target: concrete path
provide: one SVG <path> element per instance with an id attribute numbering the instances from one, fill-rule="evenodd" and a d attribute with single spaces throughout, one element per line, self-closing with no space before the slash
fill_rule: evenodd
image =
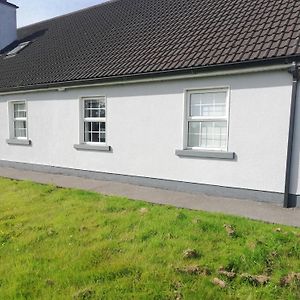
<path id="1" fill-rule="evenodd" d="M 137 200 L 142 200 L 153 203 L 170 205 L 184 208 L 214 212 L 220 212 L 228 214 L 242 216 L 257 220 L 262 220 L 267 222 L 295 226 L 300 227 L 300 208 L 286 209 L 270 204 L 252 201 L 208 196 L 203 194 L 192 194 L 139 186 L 135 185 L 116 182 L 95 180 L 78 177 L 28 171 L 11 168 L 0 167 L 0 177 L 4 177 L 22 180 L 30 180 L 36 182 L 48 184 L 53 184 L 60 187 L 75 188 L 97 192 L 108 195 L 117 195 L 126 197 Z"/>

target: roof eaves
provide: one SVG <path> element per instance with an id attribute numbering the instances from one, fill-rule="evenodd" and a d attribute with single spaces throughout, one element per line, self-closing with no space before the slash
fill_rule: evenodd
<path id="1" fill-rule="evenodd" d="M 155 77 L 162 78 L 166 76 L 174 76 L 194 74 L 195 75 L 200 73 L 209 72 L 223 71 L 234 70 L 245 68 L 258 67 L 265 67 L 278 64 L 290 64 L 293 62 L 300 62 L 300 55 L 295 56 L 267 59 L 263 59 L 252 61 L 244 61 L 236 63 L 231 63 L 215 65 L 202 66 L 189 68 L 177 69 L 155 72 L 147 72 L 143 73 L 120 76 L 111 76 L 107 77 L 82 80 L 60 82 L 46 83 L 42 84 L 25 86 L 10 88 L 0 89 L 0 94 L 10 93 L 24 91 L 24 92 L 29 91 L 44 89 L 59 88 L 69 88 L 74 86 L 78 87 L 87 85 L 102 84 L 106 84 L 117 82 L 126 82 L 131 80 L 133 81 L 139 79 L 143 80 L 144 79 L 151 78 Z"/>

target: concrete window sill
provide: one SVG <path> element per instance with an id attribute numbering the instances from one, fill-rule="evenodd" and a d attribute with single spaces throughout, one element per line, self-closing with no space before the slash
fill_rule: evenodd
<path id="1" fill-rule="evenodd" d="M 31 144 L 31 140 L 21 139 L 8 139 L 6 140 L 7 144 L 12 145 L 17 145 L 30 146 Z"/>
<path id="2" fill-rule="evenodd" d="M 111 151 L 111 147 L 110 146 L 96 145 L 80 144 L 75 144 L 74 147 L 77 150 L 89 151 L 93 151 L 110 152 Z"/>
<path id="3" fill-rule="evenodd" d="M 216 151 L 210 151 L 190 150 L 176 150 L 175 153 L 177 156 L 182 157 L 192 157 L 205 158 L 224 159 L 232 160 L 235 158 L 235 154 L 234 152 Z"/>

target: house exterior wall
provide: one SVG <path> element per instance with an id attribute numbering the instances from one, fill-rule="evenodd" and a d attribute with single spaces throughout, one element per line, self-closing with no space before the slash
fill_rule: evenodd
<path id="1" fill-rule="evenodd" d="M 51 91 L 0 96 L 0 160 L 13 161 L 128 175 L 238 188 L 279 193 L 283 193 L 284 187 L 290 105 L 292 88 L 292 77 L 287 71 L 274 71 L 240 75 L 170 81 L 72 89 L 61 92 Z M 230 86 L 230 105 L 228 150 L 236 153 L 236 160 L 224 160 L 200 158 L 184 158 L 175 155 L 175 150 L 183 148 L 184 100 L 185 89 L 194 89 L 221 86 Z M 113 148 L 112 152 L 78 151 L 72 146 L 79 143 L 80 97 L 88 96 L 107 96 L 107 143 Z M 8 145 L 5 140 L 9 137 L 8 124 L 8 103 L 12 100 L 26 100 L 28 107 L 28 134 L 33 146 L 24 146 Z"/>
<path id="2" fill-rule="evenodd" d="M 16 14 L 16 8 L 2 3 L 0 3 L 0 50 L 4 48 L 10 44 L 17 39 L 17 35 Z"/>

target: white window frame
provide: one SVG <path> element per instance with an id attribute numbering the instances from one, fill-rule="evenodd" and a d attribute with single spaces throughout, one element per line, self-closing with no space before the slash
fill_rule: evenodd
<path id="1" fill-rule="evenodd" d="M 185 105 L 184 114 L 184 149 L 190 150 L 207 151 L 217 151 L 226 152 L 228 151 L 229 137 L 229 125 L 230 103 L 230 86 L 225 86 L 223 87 L 214 87 L 204 88 L 190 89 L 186 89 L 184 95 L 184 101 Z M 188 144 L 189 126 L 189 122 L 193 121 L 199 122 L 208 121 L 214 122 L 217 121 L 227 121 L 226 142 L 226 148 L 219 148 L 189 147 Z M 223 117 L 217 117 L 219 116 L 214 117 L 208 116 L 209 117 L 202 116 L 204 117 L 197 117 L 199 116 L 194 117 L 190 116 L 190 99 L 192 94 L 196 94 L 203 93 L 201 94 L 212 93 L 216 93 L 218 92 L 226 92 L 226 115 Z"/>
<path id="2" fill-rule="evenodd" d="M 107 144 L 107 136 L 108 138 L 107 129 L 107 101 L 106 96 L 97 96 L 91 97 L 93 96 L 90 96 L 86 97 L 81 97 L 80 100 L 80 144 L 82 144 L 94 146 L 106 146 Z M 105 142 L 85 142 L 85 136 L 84 138 L 85 133 L 84 126 L 85 122 L 100 122 L 105 123 Z M 88 100 L 104 100 L 105 104 L 105 117 L 91 118 L 85 118 L 85 101 L 87 101 Z"/>
<path id="3" fill-rule="evenodd" d="M 9 135 L 11 139 L 18 140 L 28 140 L 28 108 L 27 101 L 25 100 L 12 100 L 14 101 L 9 101 Z M 15 134 L 15 127 L 14 122 L 16 121 L 25 121 L 26 123 L 26 137 L 16 137 Z M 14 113 L 14 105 L 16 104 L 25 104 L 26 116 L 26 117 L 19 118 L 15 118 Z"/>

